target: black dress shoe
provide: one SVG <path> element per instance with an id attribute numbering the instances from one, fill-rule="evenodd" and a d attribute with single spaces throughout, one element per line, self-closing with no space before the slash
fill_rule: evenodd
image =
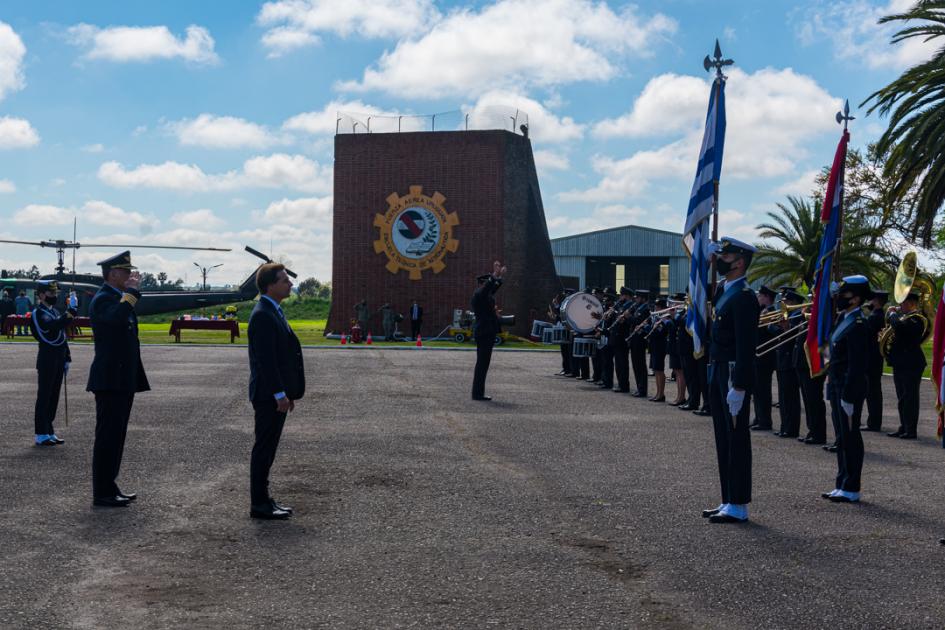
<path id="1" fill-rule="evenodd" d="M 829 500 L 834 495 L 830 493 L 821 493 L 821 498 Z"/>
<path id="2" fill-rule="evenodd" d="M 275 508 L 270 504 L 264 504 L 251 506 L 250 514 L 251 518 L 269 520 L 284 520 L 290 517 L 290 513 L 284 510 Z"/>
<path id="3" fill-rule="evenodd" d="M 859 501 L 854 500 L 842 495 L 835 495 L 827 498 L 832 502 L 839 503 L 855 503 Z"/>
<path id="4" fill-rule="evenodd" d="M 126 507 L 130 504 L 130 500 L 127 499 L 120 496 L 116 496 L 112 497 L 99 497 L 93 498 L 93 506 L 100 507 Z"/>
<path id="5" fill-rule="evenodd" d="M 778 434 L 779 437 L 786 438 L 797 438 L 799 434 L 795 433 L 786 433 L 782 432 Z"/>
<path id="6" fill-rule="evenodd" d="M 826 451 L 831 453 L 835 453 L 839 450 L 837 444 L 832 444 L 830 445 L 824 445 L 822 448 Z"/>
<path id="7" fill-rule="evenodd" d="M 570 374 L 564 370 L 563 370 L 559 372 L 555 375 L 562 376 L 566 376 Z"/>
<path id="8" fill-rule="evenodd" d="M 58 436 L 53 435 L 48 439 L 51 441 L 55 444 L 58 445 L 64 444 L 65 440 L 58 437 Z"/>
<path id="9" fill-rule="evenodd" d="M 747 523 L 749 519 L 739 519 L 729 515 L 721 513 L 717 513 L 708 517 L 710 523 L 722 524 L 731 523 Z"/>
<path id="10" fill-rule="evenodd" d="M 129 493 L 127 494 L 120 491 L 119 491 L 117 495 L 118 497 L 123 498 L 129 501 L 129 502 L 134 501 L 138 498 L 137 497 L 136 493 Z"/>
<path id="11" fill-rule="evenodd" d="M 914 440 L 917 439 L 917 435 L 915 434 L 908 433 L 904 433 L 899 436 L 900 439 Z"/>
<path id="12" fill-rule="evenodd" d="M 940 545 L 945 545 L 945 538 L 942 538 L 938 540 Z"/>
<path id="13" fill-rule="evenodd" d="M 680 410 L 687 411 L 693 411 L 697 409 L 697 407 L 689 405 L 689 403 L 688 402 L 683 404 L 678 407 Z"/>
<path id="14" fill-rule="evenodd" d="M 709 411 L 702 409 L 694 411 L 693 410 L 693 414 L 699 416 L 710 416 L 711 414 Z"/>
<path id="15" fill-rule="evenodd" d="M 41 441 L 34 444 L 38 447 L 53 447 L 57 445 L 55 441 L 50 438 Z"/>
<path id="16" fill-rule="evenodd" d="M 629 389 L 614 388 L 613 391 L 615 393 L 629 393 Z"/>
<path id="17" fill-rule="evenodd" d="M 295 512 L 291 506 L 282 505 L 275 501 L 274 499 L 270 498 L 270 504 L 274 510 L 279 510 L 287 512 L 291 515 Z"/>
<path id="18" fill-rule="evenodd" d="M 662 396 L 657 398 L 655 397 L 647 399 L 653 402 L 664 402 L 666 401 L 665 396 Z"/>
<path id="19" fill-rule="evenodd" d="M 893 437 L 897 438 L 901 436 L 904 432 L 903 433 L 902 429 L 899 429 L 893 432 L 888 432 L 887 435 L 889 437 Z"/>
<path id="20" fill-rule="evenodd" d="M 809 437 L 804 438 L 803 443 L 810 445 L 822 445 L 826 444 L 826 438 L 820 438 L 808 436 Z"/>
<path id="21" fill-rule="evenodd" d="M 773 427 L 769 426 L 760 425 L 756 425 L 752 427 L 750 427 L 751 430 L 756 431 L 771 431 Z"/>
<path id="22" fill-rule="evenodd" d="M 702 517 L 705 518 L 709 518 L 719 513 L 721 511 L 717 508 L 715 509 L 707 509 L 702 511 Z"/>
<path id="23" fill-rule="evenodd" d="M 797 437 L 797 440 L 800 442 L 805 442 L 809 437 L 810 439 L 811 435 L 809 432 L 808 434 L 802 437 Z"/>
<path id="24" fill-rule="evenodd" d="M 479 401 L 491 401 L 493 397 L 486 395 L 482 395 L 484 396 L 474 396 L 473 395 L 472 400 Z"/>

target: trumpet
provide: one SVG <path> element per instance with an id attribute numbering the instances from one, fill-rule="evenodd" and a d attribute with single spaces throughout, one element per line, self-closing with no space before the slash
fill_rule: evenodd
<path id="1" fill-rule="evenodd" d="M 795 325 L 764 343 L 757 346 L 755 357 L 761 357 L 773 351 L 782 346 L 795 341 L 799 337 L 807 332 L 808 325 L 808 321 L 810 317 L 810 313 L 804 313 L 804 321 Z"/>
<path id="2" fill-rule="evenodd" d="M 758 327 L 761 328 L 787 320 L 793 312 L 811 306 L 813 302 L 807 302 L 795 305 L 788 305 L 783 302 L 781 302 L 777 310 L 763 315 L 759 317 Z"/>

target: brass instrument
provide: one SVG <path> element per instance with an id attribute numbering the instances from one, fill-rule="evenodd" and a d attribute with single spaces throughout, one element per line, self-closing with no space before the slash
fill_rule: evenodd
<path id="1" fill-rule="evenodd" d="M 799 337 L 806 334 L 808 327 L 808 321 L 810 317 L 810 313 L 803 313 L 804 321 L 795 325 L 764 343 L 757 345 L 755 357 L 761 357 L 777 349 L 782 346 L 795 341 Z"/>
<path id="2" fill-rule="evenodd" d="M 811 306 L 813 302 L 809 301 L 801 304 L 793 305 L 788 305 L 781 301 L 777 310 L 763 315 L 759 317 L 759 322 L 758 327 L 761 328 L 787 320 L 793 312 Z"/>
<path id="3" fill-rule="evenodd" d="M 886 314 L 887 323 L 891 313 L 900 309 L 899 305 L 905 301 L 910 293 L 915 292 L 919 294 L 919 305 L 916 311 L 904 315 L 903 319 L 916 317 L 921 319 L 923 324 L 923 332 L 921 338 L 921 343 L 925 342 L 931 334 L 934 315 L 931 299 L 935 291 L 934 284 L 930 278 L 919 270 L 917 263 L 917 255 L 915 251 L 910 251 L 905 254 L 898 268 L 894 285 L 893 297 L 897 305 L 889 308 Z M 881 355 L 887 359 L 895 338 L 895 329 L 888 323 L 880 333 L 878 337 Z"/>

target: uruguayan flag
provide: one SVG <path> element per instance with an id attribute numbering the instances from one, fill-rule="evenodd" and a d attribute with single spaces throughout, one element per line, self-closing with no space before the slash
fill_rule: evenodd
<path id="1" fill-rule="evenodd" d="M 684 231 L 684 246 L 690 254 L 691 262 L 688 286 L 691 305 L 687 314 L 686 326 L 693 338 L 695 357 L 700 357 L 705 353 L 706 332 L 708 316 L 709 267 L 708 258 L 709 232 L 711 228 L 709 220 L 713 213 L 715 185 L 720 179 L 726 120 L 724 102 L 724 80 L 720 76 L 712 85 L 704 135 L 695 179 L 691 194 Z"/>

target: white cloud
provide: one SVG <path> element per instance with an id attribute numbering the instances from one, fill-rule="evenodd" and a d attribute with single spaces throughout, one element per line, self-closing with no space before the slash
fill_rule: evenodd
<path id="1" fill-rule="evenodd" d="M 810 196 L 815 187 L 815 182 L 821 171 L 817 169 L 813 169 L 802 172 L 797 178 L 786 182 L 774 189 L 774 193 L 780 196 L 785 196 L 789 195 L 796 196 Z"/>
<path id="2" fill-rule="evenodd" d="M 452 95 L 476 95 L 494 88 L 548 87 L 579 81 L 602 81 L 614 77 L 619 70 L 613 58 L 624 54 L 649 55 L 654 42 L 676 31 L 676 21 L 661 14 L 640 18 L 632 6 L 615 13 L 606 3 L 587 0 L 500 0 L 477 11 L 469 9 L 454 11 L 429 29 L 419 29 L 420 37 L 402 39 L 392 51 L 385 52 L 373 67 L 366 69 L 361 80 L 341 83 L 342 90 L 379 90 L 399 94 L 409 93 L 418 98 L 442 98 Z"/>
<path id="3" fill-rule="evenodd" d="M 182 227 L 188 227 L 208 229 L 212 229 L 221 227 L 225 225 L 225 221 L 219 217 L 210 209 L 199 209 L 195 211 L 175 213 L 171 218 L 171 222 Z"/>
<path id="4" fill-rule="evenodd" d="M 708 83 L 701 78 L 671 74 L 658 75 L 649 80 L 629 112 L 615 119 L 607 119 L 594 124 L 593 135 L 600 138 L 617 137 L 640 137 L 671 134 L 692 128 L 694 120 L 705 116 L 708 97 Z"/>
<path id="5" fill-rule="evenodd" d="M 549 213 L 547 222 L 551 236 L 554 237 L 640 223 L 649 214 L 643 208 L 626 206 L 621 204 L 612 204 L 595 207 L 589 214 L 581 216 L 571 216 Z"/>
<path id="6" fill-rule="evenodd" d="M 103 144 L 99 143 L 92 144 L 83 146 L 81 150 L 85 152 L 95 154 L 104 152 L 105 148 Z"/>
<path id="7" fill-rule="evenodd" d="M 797 28 L 797 35 L 801 42 L 808 45 L 820 41 L 831 42 L 835 58 L 852 62 L 858 67 L 863 64 L 872 69 L 886 69 L 901 70 L 928 60 L 939 48 L 938 40 L 925 41 L 923 37 L 911 38 L 895 46 L 890 43 L 892 35 L 897 31 L 918 24 L 901 22 L 878 24 L 879 19 L 888 15 L 906 12 L 915 4 L 915 0 L 890 0 L 882 6 L 867 0 L 848 0 L 843 2 L 820 3 L 805 13 Z"/>
<path id="8" fill-rule="evenodd" d="M 7 179 L 0 179 L 0 194 L 8 194 L 16 192 L 16 188 L 15 184 L 11 181 Z"/>
<path id="9" fill-rule="evenodd" d="M 767 68 L 749 75 L 738 69 L 731 70 L 726 89 L 727 124 L 723 170 L 723 178 L 766 178 L 784 176 L 795 172 L 797 165 L 808 157 L 806 143 L 824 133 L 837 131 L 834 115 L 842 101 L 830 95 L 811 78 L 788 69 L 778 70 Z M 677 89 L 681 95 L 695 90 L 692 77 L 669 75 L 652 79 L 626 116 L 596 124 L 594 132 L 612 137 L 646 135 L 647 127 L 672 129 L 684 136 L 658 148 L 641 150 L 624 159 L 596 156 L 593 161 L 594 169 L 603 176 L 598 185 L 589 190 L 564 192 L 560 198 L 570 201 L 619 201 L 638 196 L 655 180 L 676 178 L 685 181 L 693 178 L 702 135 L 710 85 L 708 81 L 702 81 L 703 102 L 675 108 L 667 102 L 667 94 Z"/>
<path id="10" fill-rule="evenodd" d="M 27 49 L 18 35 L 7 23 L 0 21 L 0 100 L 4 99 L 7 95 L 24 87 L 25 81 L 22 64 Z"/>
<path id="11" fill-rule="evenodd" d="M 570 166 L 567 156 L 548 150 L 534 150 L 534 158 L 537 170 L 541 173 L 543 171 L 567 170 Z"/>
<path id="12" fill-rule="evenodd" d="M 320 44 L 319 33 L 333 33 L 342 37 L 354 35 L 366 38 L 398 38 L 423 29 L 440 17 L 431 0 L 389 0 L 385 2 L 366 0 L 347 0 L 343 2 L 334 2 L 330 0 L 280 0 L 265 3 L 257 16 L 257 23 L 268 28 L 262 39 L 262 43 L 269 51 L 269 57 L 277 57 L 299 48 Z"/>
<path id="13" fill-rule="evenodd" d="M 331 231 L 332 221 L 333 198 L 331 196 L 321 197 L 290 199 L 285 198 L 271 203 L 264 211 L 257 211 L 253 213 L 254 219 L 271 223 L 277 223 L 309 228 L 320 231 Z"/>
<path id="14" fill-rule="evenodd" d="M 179 58 L 189 62 L 200 64 L 218 64 L 219 59 L 214 50 L 214 41 L 206 28 L 194 25 L 187 26 L 185 39 L 177 37 L 165 26 L 140 27 L 118 26 L 103 28 L 87 24 L 79 24 L 68 29 L 68 36 L 72 43 L 86 50 L 84 57 L 91 60 L 102 60 L 122 63 L 127 62 L 146 62 L 161 59 L 172 59 Z"/>
<path id="15" fill-rule="evenodd" d="M 0 149 L 30 148 L 40 143 L 40 138 L 37 132 L 27 120 L 5 116 L 0 118 Z"/>
<path id="16" fill-rule="evenodd" d="M 331 167 L 322 166 L 304 156 L 277 153 L 267 156 L 259 156 L 247 160 L 240 171 L 234 170 L 219 174 L 207 174 L 198 166 L 170 161 L 160 164 L 145 164 L 128 170 L 120 162 L 112 161 L 101 164 L 98 173 L 99 179 L 108 185 L 119 188 L 147 188 L 183 191 L 209 191 L 232 190 L 242 188 L 285 188 L 311 192 L 328 192 L 332 186 Z"/>
<path id="17" fill-rule="evenodd" d="M 282 126 L 284 131 L 301 132 L 318 136 L 329 136 L 334 135 L 339 124 L 344 125 L 347 130 L 355 120 L 365 129 L 371 117 L 372 131 L 388 132 L 397 131 L 398 113 L 385 110 L 358 100 L 345 101 L 334 100 L 325 105 L 321 110 L 300 113 L 287 119 Z M 402 131 L 421 130 L 425 125 L 419 119 L 406 114 L 400 122 Z"/>
<path id="18" fill-rule="evenodd" d="M 491 90 L 480 96 L 475 105 L 464 109 L 469 115 L 470 128 L 482 129 L 487 128 L 511 129 L 511 117 L 517 115 L 520 122 L 528 121 L 529 135 L 535 142 L 557 143 L 580 139 L 584 132 L 584 126 L 576 122 L 570 117 L 558 117 L 537 101 L 514 91 L 498 90 Z M 523 111 L 528 117 L 520 116 Z"/>
<path id="19" fill-rule="evenodd" d="M 89 200 L 79 208 L 39 204 L 28 204 L 13 214 L 13 222 L 18 225 L 71 225 L 75 216 L 82 216 L 84 222 L 102 226 L 137 226 L 144 232 L 149 231 L 158 223 L 154 217 L 144 215 L 138 212 L 128 211 L 99 200 Z"/>
<path id="20" fill-rule="evenodd" d="M 208 148 L 230 149 L 247 147 L 254 148 L 264 148 L 280 142 L 266 127 L 240 118 L 203 113 L 194 119 L 185 119 L 167 124 L 167 128 L 177 137 L 180 144 L 186 146 L 198 146 Z"/>

